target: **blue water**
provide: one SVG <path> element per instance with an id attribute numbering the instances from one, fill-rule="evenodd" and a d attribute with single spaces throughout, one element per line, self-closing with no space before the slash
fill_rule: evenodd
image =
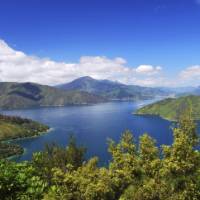
<path id="1" fill-rule="evenodd" d="M 172 140 L 171 122 L 167 121 L 155 116 L 139 116 L 132 114 L 137 108 L 149 102 L 141 102 L 137 103 L 129 102 L 110 102 L 112 103 L 107 103 L 88 106 L 80 106 L 49 108 L 28 109 L 24 110 L 3 111 L 4 114 L 12 115 L 16 115 L 33 119 L 48 125 L 53 129 L 49 133 L 36 138 L 26 139 L 15 141 L 26 149 L 26 153 L 15 160 L 19 161 L 31 159 L 33 152 L 42 150 L 45 144 L 48 143 L 56 142 L 61 145 L 66 145 L 68 139 L 70 134 L 74 134 L 79 144 L 84 144 L 87 148 L 87 157 L 99 156 L 101 165 L 105 163 L 111 158 L 107 150 L 107 139 L 111 138 L 118 141 L 123 131 L 127 129 L 131 130 L 137 140 L 139 136 L 145 132 L 149 133 L 154 138 L 157 140 L 157 145 L 166 144 L 170 144 Z"/>

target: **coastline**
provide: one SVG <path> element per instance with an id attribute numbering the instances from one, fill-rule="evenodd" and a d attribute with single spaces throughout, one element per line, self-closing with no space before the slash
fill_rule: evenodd
<path id="1" fill-rule="evenodd" d="M 39 132 L 35 135 L 27 137 L 18 138 L 14 139 L 12 139 L 1 141 L 2 143 L 9 144 L 18 145 L 23 151 L 23 153 L 19 154 L 14 154 L 5 158 L 6 159 L 11 160 L 19 156 L 24 155 L 26 154 L 27 150 L 28 149 L 24 148 L 17 144 L 14 143 L 17 141 L 24 140 L 34 138 L 40 137 L 41 136 L 47 134 L 53 130 L 53 128 L 48 128 L 48 130 L 46 131 Z"/>
<path id="2" fill-rule="evenodd" d="M 134 115 L 143 116 L 156 116 L 161 118 L 162 119 L 172 122 L 178 122 L 176 120 L 165 117 L 162 116 L 157 114 L 146 114 L 134 113 L 135 112 L 131 113 Z"/>
<path id="3" fill-rule="evenodd" d="M 160 118 L 171 122 L 176 123 L 179 121 L 174 119 L 173 119 L 161 116 L 162 115 L 154 114 L 146 114 L 142 113 L 144 114 L 136 113 L 133 112 L 132 114 L 134 115 L 143 116 L 155 116 L 160 117 Z M 194 121 L 200 121 L 200 119 L 194 119 Z"/>
<path id="4" fill-rule="evenodd" d="M 25 155 L 27 151 L 27 149 L 25 148 L 23 148 L 20 146 L 23 150 L 23 153 L 21 154 L 15 154 L 6 158 L 7 160 L 11 161 L 18 157 L 22 155 Z"/>
<path id="5" fill-rule="evenodd" d="M 38 135 L 36 135 L 25 137 L 18 138 L 6 140 L 2 141 L 4 142 L 11 143 L 15 141 L 24 140 L 34 138 L 36 138 L 44 135 L 47 134 L 53 130 L 55 129 L 53 128 L 49 128 L 47 129 L 49 130 L 45 131 L 38 132 Z"/>

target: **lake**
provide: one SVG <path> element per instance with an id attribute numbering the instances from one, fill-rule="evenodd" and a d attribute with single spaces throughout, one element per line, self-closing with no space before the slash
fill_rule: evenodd
<path id="1" fill-rule="evenodd" d="M 15 141 L 26 149 L 26 153 L 23 155 L 15 158 L 17 161 L 30 160 L 34 151 L 42 150 L 45 144 L 55 142 L 61 145 L 66 145 L 70 134 L 74 134 L 79 144 L 84 144 L 87 148 L 87 157 L 98 156 L 101 164 L 106 164 L 111 157 L 107 151 L 107 139 L 111 138 L 116 141 L 119 141 L 121 135 L 124 130 L 128 129 L 132 131 L 136 140 L 137 140 L 140 135 L 146 132 L 148 133 L 157 140 L 157 145 L 166 144 L 171 144 L 172 138 L 171 123 L 168 121 L 155 116 L 139 116 L 132 114 L 136 109 L 143 105 L 152 102 L 150 101 L 145 101 L 141 102 L 113 102 L 94 105 L 86 106 L 57 107 L 19 110 L 6 111 L 2 111 L 3 114 L 16 115 L 36 120 L 48 125 L 53 129 L 48 133 L 36 138 L 26 139 Z"/>

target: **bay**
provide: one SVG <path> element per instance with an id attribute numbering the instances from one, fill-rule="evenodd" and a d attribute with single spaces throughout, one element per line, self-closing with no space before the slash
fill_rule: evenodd
<path id="1" fill-rule="evenodd" d="M 120 139 L 122 132 L 128 129 L 132 131 L 136 141 L 137 142 L 140 135 L 144 133 L 149 133 L 157 142 L 158 147 L 163 144 L 171 144 L 172 140 L 172 123 L 157 116 L 142 116 L 134 115 L 133 112 L 140 107 L 153 101 L 143 101 L 141 102 L 112 102 L 87 106 L 52 107 L 49 107 L 33 109 L 2 111 L 3 114 L 11 115 L 15 115 L 32 119 L 41 122 L 50 126 L 51 130 L 47 133 L 39 137 L 25 139 L 14 141 L 14 142 L 19 144 L 26 149 L 25 153 L 23 155 L 13 158 L 17 161 L 30 160 L 33 153 L 42 150 L 47 143 L 57 143 L 60 145 L 65 146 L 69 138 L 70 134 L 74 134 L 78 143 L 87 147 L 87 153 L 86 157 L 89 158 L 93 156 L 98 156 L 100 160 L 100 164 L 105 164 L 110 160 L 110 156 L 107 150 L 108 146 L 107 144 L 108 138 L 118 141 Z"/>

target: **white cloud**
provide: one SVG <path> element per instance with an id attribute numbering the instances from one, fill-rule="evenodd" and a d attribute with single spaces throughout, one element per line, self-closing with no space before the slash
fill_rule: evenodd
<path id="1" fill-rule="evenodd" d="M 94 78 L 101 79 L 108 79 L 125 83 L 130 84 L 150 85 L 150 86 L 159 84 L 160 78 L 156 77 L 160 75 L 162 68 L 158 66 L 145 65 L 141 65 L 135 68 L 133 67 L 128 67 L 125 58 L 117 57 L 112 59 L 102 56 L 97 56 L 93 57 L 89 56 L 85 56 L 81 57 L 79 63 L 73 63 L 57 62 L 50 59 L 44 58 L 44 59 L 34 56 L 30 56 L 20 51 L 17 51 L 8 46 L 3 40 L 0 40 L 0 81 L 35 82 L 43 84 L 53 85 L 67 82 L 79 77 L 84 76 L 90 76 Z"/>
<path id="2" fill-rule="evenodd" d="M 179 76 L 184 80 L 200 79 L 200 65 L 196 65 L 188 67 L 184 70 L 182 71 L 181 71 Z"/>
<path id="3" fill-rule="evenodd" d="M 149 75 L 160 73 L 159 72 L 163 69 L 159 66 L 154 67 L 151 65 L 141 65 L 139 66 L 134 70 L 138 73 Z"/>

